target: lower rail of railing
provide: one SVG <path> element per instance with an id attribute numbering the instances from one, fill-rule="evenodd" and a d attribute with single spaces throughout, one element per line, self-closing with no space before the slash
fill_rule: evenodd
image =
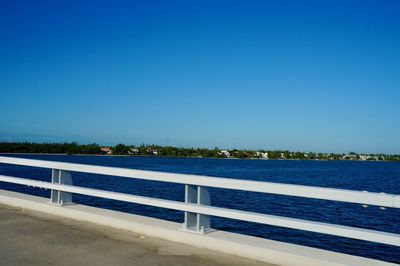
<path id="1" fill-rule="evenodd" d="M 52 189 L 52 197 L 50 203 L 61 205 L 71 202 L 70 194 L 73 193 L 128 202 L 181 211 L 185 212 L 185 221 L 184 228 L 191 231 L 203 233 L 210 230 L 210 226 L 208 217 L 213 216 L 270 225 L 332 235 L 349 238 L 368 241 L 397 246 L 400 246 L 400 236 L 396 234 L 378 231 L 324 223 L 257 213 L 229 209 L 209 206 L 209 198 L 207 188 L 201 187 L 186 186 L 186 202 L 181 202 L 127 194 L 107 191 L 89 188 L 85 188 L 63 183 L 63 182 L 70 183 L 68 174 L 53 171 L 52 183 L 27 179 L 23 178 L 0 175 L 0 181 L 16 184 L 48 189 Z"/>

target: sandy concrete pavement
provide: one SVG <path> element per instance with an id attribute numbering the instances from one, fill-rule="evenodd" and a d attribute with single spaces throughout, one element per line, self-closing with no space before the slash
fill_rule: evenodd
<path id="1" fill-rule="evenodd" d="M 151 265 L 169 265 L 173 266 L 186 265 L 200 266 L 213 265 L 225 265 L 236 266 L 240 265 L 253 266 L 269 265 L 264 263 L 250 260 L 243 258 L 219 253 L 203 249 L 199 249 L 159 239 L 140 236 L 129 232 L 92 224 L 61 218 L 26 210 L 0 205 L 0 265 L 90 265 L 94 266 L 111 265 L 138 265 L 142 266 Z"/>

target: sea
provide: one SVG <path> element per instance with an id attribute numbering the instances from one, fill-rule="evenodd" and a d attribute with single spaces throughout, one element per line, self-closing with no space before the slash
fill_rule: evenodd
<path id="1" fill-rule="evenodd" d="M 314 186 L 396 194 L 400 195 L 400 163 L 392 162 L 350 161 L 320 161 L 274 160 L 224 159 L 115 156 L 55 155 L 30 155 L 4 155 L 5 156 L 106 166 L 208 176 Z M 211 204 L 220 207 L 315 221 L 382 231 L 400 234 L 400 209 L 388 208 L 330 201 L 214 188 L 210 188 Z M 211 217 L 211 227 L 216 229 L 318 248 L 396 263 L 400 263 L 400 248 L 392 246 L 304 231 L 221 218 Z M 127 178 L 79 173 L 72 173 L 74 185 L 119 192 L 180 201 L 184 201 L 184 185 L 167 183 Z M 74 195 L 73 202 L 88 205 L 183 223 L 183 212 L 99 198 L 79 195 Z M 46 181 L 51 181 L 51 169 L 0 164 L 0 174 Z M 47 190 L 0 182 L 0 189 L 15 191 L 40 196 L 48 197 L 51 193 Z"/>

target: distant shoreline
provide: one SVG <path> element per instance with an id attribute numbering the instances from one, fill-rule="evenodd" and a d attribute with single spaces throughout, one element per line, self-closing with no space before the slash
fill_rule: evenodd
<path id="1" fill-rule="evenodd" d="M 153 156 L 147 155 L 149 156 L 143 155 L 118 155 L 96 154 L 78 154 L 56 153 L 9 153 L 0 153 L 0 157 L 2 155 L 46 155 L 69 156 L 87 156 L 110 157 L 132 157 L 155 158 L 168 158 L 175 159 L 173 158 L 180 159 L 184 158 L 199 159 L 206 159 L 239 160 L 246 160 L 269 161 L 313 161 L 330 162 L 330 161 L 334 162 L 338 161 L 347 162 L 351 161 L 354 162 L 391 162 L 398 163 L 398 161 L 380 160 L 340 160 L 331 159 L 333 160 L 321 159 L 273 159 L 251 158 L 232 158 L 210 157 L 195 157 L 185 156 L 187 157 L 181 156 Z"/>
<path id="2" fill-rule="evenodd" d="M 330 161 L 395 161 L 400 162 L 400 154 L 368 153 L 359 153 L 352 151 L 345 153 L 309 152 L 282 150 L 273 150 L 259 149 L 255 150 L 249 149 L 238 149 L 202 148 L 165 146 L 142 144 L 138 146 L 132 145 L 126 145 L 121 143 L 114 146 L 104 146 L 96 143 L 88 144 L 79 144 L 76 142 L 66 143 L 40 143 L 18 142 L 0 142 L 0 153 L 19 154 L 50 154 L 67 155 L 71 154 L 78 155 L 102 155 L 125 156 L 159 157 L 174 158 L 210 158 L 233 159 L 249 159 L 272 160 L 301 160 Z"/>

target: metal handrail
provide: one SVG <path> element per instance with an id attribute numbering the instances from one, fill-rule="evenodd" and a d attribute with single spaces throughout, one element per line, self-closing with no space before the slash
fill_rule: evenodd
<path id="1" fill-rule="evenodd" d="M 133 195 L 128 194 L 75 186 L 67 184 L 53 183 L 9 176 L 0 175 L 0 181 L 17 184 L 49 189 L 64 193 L 73 193 L 116 200 L 182 211 L 199 215 L 220 217 L 301 230 L 375 242 L 389 245 L 400 246 L 400 235 L 396 234 L 378 231 L 331 224 L 284 217 L 203 205 L 200 200 L 195 204 L 188 202 L 183 202 Z M 207 186 L 278 194 L 313 198 L 328 199 L 320 194 L 322 190 L 328 192 L 339 191 L 345 198 L 329 196 L 329 200 L 361 203 L 398 208 L 400 196 L 387 194 L 359 192 L 355 191 L 282 184 L 263 182 L 200 176 L 146 171 L 109 167 L 86 165 L 4 157 L 0 157 L 0 163 L 4 163 L 49 168 L 58 171 L 69 171 L 118 176 L 123 176 L 142 179 L 185 184 L 186 185 Z M 311 193 L 311 197 L 304 194 Z M 184 177 L 189 178 L 184 181 Z"/>
<path id="2" fill-rule="evenodd" d="M 300 197 L 364 204 L 395 208 L 400 208 L 400 195 L 360 191 L 299 185 L 285 184 L 269 182 L 254 181 L 196 175 L 160 172 L 112 167 L 90 165 L 39 160 L 17 158 L 0 156 L 0 163 L 2 163 L 61 170 L 97 174 L 123 177 L 164 182 L 211 187 L 266 193 Z"/>

